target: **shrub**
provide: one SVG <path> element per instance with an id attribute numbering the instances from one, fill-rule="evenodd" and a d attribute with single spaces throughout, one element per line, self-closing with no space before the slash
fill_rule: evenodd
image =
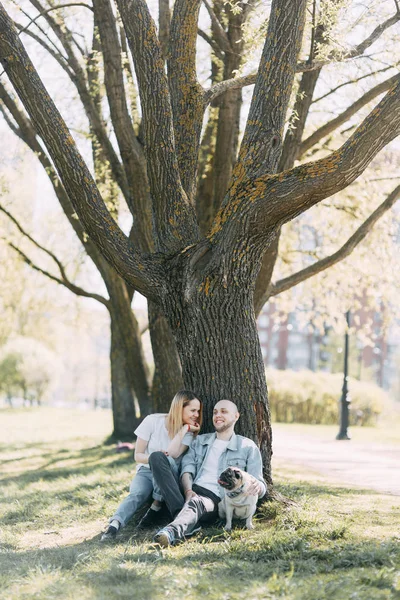
<path id="1" fill-rule="evenodd" d="M 319 424 L 336 424 L 338 420 L 339 408 L 343 378 L 342 373 L 334 374 L 322 372 L 281 370 L 267 369 L 267 379 L 272 420 L 276 422 Z M 349 407 L 350 411 L 350 425 L 376 425 L 379 416 L 383 409 L 390 402 L 387 393 L 372 382 L 362 382 L 349 377 L 348 385 L 351 402 Z"/>

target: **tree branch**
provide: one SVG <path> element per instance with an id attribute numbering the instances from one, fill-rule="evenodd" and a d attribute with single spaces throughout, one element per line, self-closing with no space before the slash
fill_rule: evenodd
<path id="1" fill-rule="evenodd" d="M 223 58 L 224 54 L 220 49 L 213 39 L 208 36 L 204 31 L 199 28 L 198 28 L 197 32 L 199 37 L 203 38 L 209 45 L 213 51 L 216 57 L 218 57 L 221 61 Z"/>
<path id="2" fill-rule="evenodd" d="M 66 58 L 60 52 L 56 51 L 47 44 L 41 37 L 30 31 L 24 31 L 25 34 L 33 39 L 47 51 L 58 63 L 64 71 L 68 74 L 70 79 L 72 74 L 69 69 L 68 62 Z M 24 29 L 22 25 L 15 21 L 13 22 L 21 35 L 23 29 Z"/>
<path id="3" fill-rule="evenodd" d="M 301 143 L 299 149 L 298 157 L 301 157 L 309 149 L 316 144 L 322 139 L 334 131 L 375 98 L 379 95 L 390 89 L 394 84 L 400 80 L 400 75 L 397 74 L 375 86 L 368 91 L 348 108 L 335 118 L 328 122 L 318 129 Z"/>
<path id="4" fill-rule="evenodd" d="M 299 0 L 295 3 L 291 0 L 273 0 L 270 15 L 267 34 L 245 130 L 237 163 L 232 176 L 234 182 L 245 172 L 247 176 L 253 176 L 260 172 L 275 173 L 281 153 L 283 129 L 294 80 L 296 63 L 301 46 L 306 14 L 307 0 Z M 275 90 L 280 90 L 278 95 Z"/>
<path id="5" fill-rule="evenodd" d="M 136 137 L 128 110 L 121 60 L 121 51 L 113 11 L 109 0 L 92 0 L 103 52 L 104 78 L 111 118 L 124 166 L 129 189 L 128 205 L 133 215 L 140 215 L 140 219 L 134 218 L 132 234 L 141 251 L 150 252 L 153 247 L 151 206 L 146 168 L 146 161 L 142 147 Z"/>
<path id="6" fill-rule="evenodd" d="M 348 59 L 354 58 L 362 55 L 364 51 L 378 39 L 386 29 L 397 23 L 400 19 L 400 13 L 398 13 L 378 26 L 371 35 L 358 45 L 352 50 L 346 53 L 338 55 L 333 53 L 324 61 L 320 61 L 308 62 L 310 60 L 298 62 L 296 68 L 296 73 L 311 71 L 319 69 L 333 62 L 342 62 Z M 252 73 L 248 75 L 239 77 L 218 83 L 205 91 L 205 99 L 206 103 L 210 103 L 227 90 L 230 89 L 236 89 L 252 85 L 256 82 L 257 77 L 257 73 Z"/>
<path id="7" fill-rule="evenodd" d="M 396 67 L 397 63 L 387 66 L 383 68 L 373 72 L 367 73 L 355 79 L 347 81 L 334 87 L 328 92 L 317 98 L 313 99 L 312 104 L 314 104 L 326 98 L 340 89 L 348 85 L 351 85 L 359 82 L 367 78 L 387 71 Z"/>
<path id="8" fill-rule="evenodd" d="M 356 247 L 367 235 L 372 229 L 376 222 L 393 206 L 400 196 L 400 184 L 390 194 L 364 222 L 346 242 L 341 248 L 334 253 L 295 273 L 272 284 L 266 295 L 265 302 L 270 296 L 275 296 L 289 289 L 341 261 L 350 255 Z"/>
<path id="9" fill-rule="evenodd" d="M 57 10 L 68 7 L 75 6 L 81 6 L 93 11 L 93 8 L 89 5 L 85 3 L 79 2 L 73 2 L 71 3 L 63 4 L 56 6 L 51 7 L 47 9 L 42 10 L 40 13 L 30 20 L 30 22 L 19 32 L 22 33 L 26 31 L 26 30 L 42 16 L 46 15 L 52 11 Z"/>
<path id="10" fill-rule="evenodd" d="M 159 0 L 159 39 L 164 59 L 165 61 L 167 58 L 169 41 L 170 29 L 170 13 L 169 0 Z"/>
<path id="11" fill-rule="evenodd" d="M 19 139 L 28 146 L 38 159 L 47 175 L 53 187 L 54 191 L 69 222 L 87 253 L 100 271 L 104 278 L 105 272 L 109 267 L 96 246 L 86 234 L 82 225 L 79 220 L 53 165 L 36 137 L 36 133 L 32 124 L 26 115 L 19 109 L 17 105 L 0 82 L 0 98 L 12 116 L 17 126 L 13 124 L 4 110 L 2 112 L 7 123 L 10 128 Z"/>
<path id="12" fill-rule="evenodd" d="M 256 179 L 247 178 L 244 172 L 242 178 L 233 183 L 215 220 L 208 237 L 212 241 L 236 239 L 240 236 L 259 244 L 262 251 L 272 232 L 283 223 L 287 222 L 319 202 L 346 187 L 360 175 L 379 151 L 400 134 L 400 78 L 341 148 L 322 159 L 304 164 L 277 175 L 266 174 Z"/>
<path id="13" fill-rule="evenodd" d="M 168 68 L 168 76 L 174 122 L 175 146 L 182 185 L 190 201 L 194 203 L 197 164 L 201 130 L 205 106 L 203 99 L 203 90 L 197 80 L 196 67 L 196 57 L 197 23 L 201 0 L 176 0 L 171 23 L 169 47 Z"/>
<path id="14" fill-rule="evenodd" d="M 61 280 L 38 267 L 17 247 L 12 243 L 8 241 L 7 243 L 24 258 L 25 262 L 35 269 L 41 272 L 69 289 L 77 295 L 93 298 L 104 305 L 108 307 L 108 300 L 102 296 L 95 293 L 87 292 L 69 280 L 66 274 L 65 268 L 55 254 L 35 240 L 31 235 L 27 233 L 16 218 L 5 207 L 0 204 L 0 209 L 17 228 L 23 236 L 27 238 L 32 244 L 45 253 L 55 262 L 59 270 L 61 276 Z"/>
<path id="15" fill-rule="evenodd" d="M 89 92 L 84 71 L 78 61 L 71 45 L 72 35 L 64 22 L 60 25 L 48 14 L 44 13 L 44 17 L 52 30 L 60 42 L 66 53 L 68 58 L 68 63 L 73 73 L 70 78 L 77 90 L 90 125 L 110 164 L 113 175 L 124 196 L 128 205 L 130 204 L 129 191 L 125 170 L 124 170 L 109 138 L 106 128 Z M 31 4 L 39 11 L 45 11 L 38 0 L 30 0 Z"/>
<path id="16" fill-rule="evenodd" d="M 216 43 L 217 43 L 221 51 L 226 52 L 235 52 L 231 45 L 228 37 L 219 20 L 213 10 L 211 6 L 207 0 L 202 0 L 209 14 L 213 27 L 213 31 Z"/>
<path id="17" fill-rule="evenodd" d="M 153 212 L 157 250 L 169 253 L 177 251 L 185 244 L 195 242 L 199 235 L 195 212 L 182 187 L 180 179 L 174 144 L 172 112 L 167 82 L 164 70 L 164 62 L 153 19 L 150 14 L 145 0 L 118 0 L 118 5 L 131 50 L 138 82 L 143 116 L 143 126 L 148 173 L 153 206 Z"/>
<path id="18" fill-rule="evenodd" d="M 389 28 L 397 23 L 400 19 L 400 14 L 398 11 L 396 14 L 377 26 L 371 34 L 367 38 L 357 45 L 351 50 L 345 53 L 340 53 L 332 52 L 325 61 L 317 61 L 312 64 L 307 64 L 307 61 L 298 63 L 297 68 L 298 71 L 311 70 L 318 68 L 335 61 L 340 62 L 344 60 L 355 58 L 362 55 L 365 51 L 369 47 L 378 40 L 381 35 Z"/>
<path id="19" fill-rule="evenodd" d="M 74 284 L 64 277 L 61 279 L 53 275 L 49 272 L 41 268 L 37 265 L 19 248 L 12 242 L 8 242 L 8 245 L 21 256 L 25 263 L 35 270 L 41 273 L 53 281 L 59 284 L 64 286 L 76 295 L 80 296 L 94 299 L 108 308 L 109 306 L 109 301 L 105 298 L 97 294 L 88 292 L 82 288 Z"/>
<path id="20" fill-rule="evenodd" d="M 39 77 L 22 44 L 11 20 L 2 6 L 0 6 L 0 60 L 29 115 L 37 131 L 43 140 L 56 167 L 68 195 L 87 232 L 109 261 L 127 282 L 143 294 L 153 297 L 156 293 L 156 286 L 161 285 L 160 274 L 153 259 L 140 257 L 134 250 L 128 239 L 111 217 L 106 208 L 88 168 L 85 164 L 65 123 Z M 149 271 L 145 273 L 143 266 L 144 261 L 148 263 Z"/>

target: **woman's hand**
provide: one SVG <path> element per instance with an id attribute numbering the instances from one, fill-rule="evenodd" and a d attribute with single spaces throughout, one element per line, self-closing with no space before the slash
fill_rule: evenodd
<path id="1" fill-rule="evenodd" d="M 197 423 L 189 423 L 187 424 L 188 428 L 188 434 L 189 432 L 194 433 L 198 433 L 200 430 L 200 425 Z"/>

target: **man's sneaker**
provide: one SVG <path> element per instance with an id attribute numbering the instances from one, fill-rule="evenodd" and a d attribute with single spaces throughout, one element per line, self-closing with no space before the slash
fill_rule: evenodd
<path id="1" fill-rule="evenodd" d="M 202 527 L 200 525 L 196 525 L 193 529 L 185 533 L 185 538 L 189 537 L 200 531 L 201 531 Z"/>
<path id="2" fill-rule="evenodd" d="M 174 530 L 170 527 L 167 526 L 157 532 L 152 540 L 157 543 L 164 547 L 167 547 L 175 544 L 176 540 Z"/>
<path id="3" fill-rule="evenodd" d="M 168 513 L 166 507 L 162 507 L 157 512 L 150 507 L 139 522 L 138 524 L 138 528 L 144 528 L 156 526 L 161 524 L 166 521 Z"/>
<path id="4" fill-rule="evenodd" d="M 114 540 L 116 536 L 118 529 L 115 527 L 110 525 L 106 531 L 102 534 L 100 541 L 102 542 Z"/>

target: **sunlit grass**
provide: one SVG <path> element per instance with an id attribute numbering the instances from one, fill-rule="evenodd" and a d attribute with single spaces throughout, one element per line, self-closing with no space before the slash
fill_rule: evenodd
<path id="1" fill-rule="evenodd" d="M 279 490 L 297 502 L 289 509 L 275 503 L 265 504 L 257 516 L 255 531 L 235 529 L 230 536 L 217 527 L 204 529 L 195 539 L 174 548 L 162 550 L 152 544 L 152 532 L 138 535 L 133 524 L 125 529 L 113 545 L 100 545 L 99 534 L 126 490 L 133 472 L 132 456 L 116 454 L 113 446 L 103 444 L 110 431 L 110 415 L 105 412 L 62 411 L 45 408 L 41 410 L 2 411 L 0 513 L 1 540 L 0 559 L 0 597 L 9 600 L 37 598 L 47 600 L 58 598 L 76 600 L 127 598 L 157 600 L 162 598 L 185 599 L 205 597 L 212 600 L 311 599 L 349 599 L 376 600 L 400 597 L 400 538 L 399 497 L 330 484 L 320 476 L 285 465 L 275 476 Z"/>

